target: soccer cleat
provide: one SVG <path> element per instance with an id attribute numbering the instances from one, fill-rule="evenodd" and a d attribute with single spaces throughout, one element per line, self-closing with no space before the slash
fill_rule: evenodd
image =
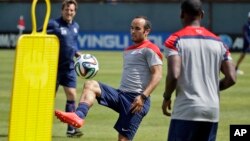
<path id="1" fill-rule="evenodd" d="M 70 131 L 69 129 L 67 132 L 66 131 L 67 137 L 74 138 L 78 138 L 82 136 L 83 135 L 82 131 L 81 131 L 77 128 Z"/>
<path id="2" fill-rule="evenodd" d="M 55 110 L 55 115 L 60 121 L 68 124 L 74 126 L 72 127 L 78 128 L 82 127 L 84 123 L 84 119 L 82 119 L 79 117 L 73 112 L 66 112 L 58 110 Z"/>
<path id="3" fill-rule="evenodd" d="M 244 72 L 240 70 L 236 70 L 236 73 L 239 75 L 243 75 L 244 73 Z"/>

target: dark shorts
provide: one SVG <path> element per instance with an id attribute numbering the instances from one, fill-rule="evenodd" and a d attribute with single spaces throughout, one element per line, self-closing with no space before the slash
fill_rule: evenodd
<path id="1" fill-rule="evenodd" d="M 249 46 L 250 44 L 246 41 L 244 40 L 242 51 L 243 53 L 250 52 L 250 47 Z"/>
<path id="2" fill-rule="evenodd" d="M 144 116 L 148 113 L 150 106 L 150 99 L 148 98 L 145 102 L 143 108 L 143 109 L 140 113 L 132 114 L 130 109 L 131 105 L 134 100 L 135 97 L 139 95 L 139 93 L 133 93 L 123 92 L 119 90 L 106 85 L 99 82 L 99 83 L 101 90 L 101 97 L 97 98 L 98 103 L 105 106 L 110 108 L 119 113 L 119 117 L 114 127 L 120 134 L 126 137 L 131 140 L 132 140 Z"/>
<path id="3" fill-rule="evenodd" d="M 56 85 L 58 89 L 59 84 L 60 85 L 72 88 L 76 88 L 76 83 L 77 79 L 76 78 L 76 74 L 74 69 L 70 69 L 72 70 L 64 71 L 58 71 L 57 78 L 57 85 Z"/>
<path id="4" fill-rule="evenodd" d="M 218 123 L 216 122 L 207 122 L 193 121 L 181 120 L 177 120 L 173 119 L 170 124 L 168 136 L 168 141 L 215 141 L 216 139 L 217 127 L 218 129 Z"/>

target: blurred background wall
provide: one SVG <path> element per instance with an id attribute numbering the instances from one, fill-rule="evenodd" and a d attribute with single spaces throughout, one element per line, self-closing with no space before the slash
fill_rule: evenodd
<path id="1" fill-rule="evenodd" d="M 133 17 L 137 15 L 145 15 L 152 21 L 153 27 L 153 31 L 157 31 L 164 32 L 164 31 L 171 32 L 175 31 L 181 27 L 180 20 L 179 21 L 180 6 L 179 2 L 164 0 L 166 1 L 152 2 L 116 2 L 104 2 L 92 1 L 91 3 L 87 1 L 80 1 L 79 6 L 75 20 L 79 23 L 82 31 L 128 31 L 130 22 Z M 222 2 L 217 0 L 217 2 L 205 1 L 203 5 L 205 12 L 205 17 L 203 21 L 203 25 L 208 28 L 217 33 L 221 33 L 240 34 L 242 30 L 242 25 L 247 21 L 247 15 L 250 10 L 250 2 L 237 0 L 233 2 Z M 1 22 L 0 31 L 17 31 L 17 22 L 20 15 L 23 15 L 26 25 L 26 31 L 31 31 L 31 15 L 30 17 L 31 0 L 27 1 L 19 2 L 8 0 L 0 0 L 0 18 Z M 39 27 L 43 22 L 45 11 L 45 4 L 40 0 L 37 6 L 36 12 L 38 25 Z M 60 16 L 61 6 L 61 1 L 52 1 L 51 18 L 55 18 Z"/>
<path id="2" fill-rule="evenodd" d="M 140 15 L 146 16 L 151 20 L 153 27 L 151 34 L 155 42 L 158 42 L 158 45 L 163 48 L 163 42 L 169 35 L 182 27 L 179 17 L 180 13 L 180 0 L 77 0 L 79 5 L 75 19 L 80 24 L 79 49 L 110 49 L 112 50 L 117 48 L 122 49 L 129 44 L 129 33 L 130 23 L 133 17 Z M 209 29 L 221 37 L 221 38 L 229 48 L 236 51 L 241 49 L 243 44 L 242 35 L 242 25 L 247 22 L 248 13 L 250 10 L 250 0 L 203 0 L 203 8 L 205 12 L 205 16 L 202 22 L 203 26 Z M 0 0 L 0 48 L 15 48 L 17 40 L 20 34 L 20 30 L 17 27 L 20 17 L 23 17 L 25 24 L 25 29 L 21 32 L 30 33 L 32 28 L 31 21 L 31 6 L 32 0 Z M 37 28 L 42 27 L 46 10 L 45 1 L 39 0 L 36 8 Z M 61 14 L 61 4 L 62 0 L 51 0 L 51 13 L 50 18 L 58 18 Z"/>

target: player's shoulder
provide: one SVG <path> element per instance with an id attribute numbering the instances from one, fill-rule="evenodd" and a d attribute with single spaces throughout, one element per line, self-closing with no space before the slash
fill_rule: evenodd
<path id="1" fill-rule="evenodd" d="M 147 45 L 146 50 L 148 50 L 153 53 L 156 53 L 161 59 L 162 61 L 163 56 L 160 50 L 160 47 L 152 42 L 148 40 L 147 43 L 146 47 Z"/>
<path id="2" fill-rule="evenodd" d="M 192 34 L 193 30 L 190 26 L 186 26 L 188 27 L 185 27 L 177 31 L 170 35 L 173 36 L 180 37 Z"/>
<path id="3" fill-rule="evenodd" d="M 220 39 L 219 36 L 216 35 L 216 34 L 209 30 L 203 27 L 202 28 L 204 32 L 205 37 L 206 36 L 210 36 L 211 37 L 219 40 Z"/>
<path id="4" fill-rule="evenodd" d="M 72 21 L 72 25 L 76 28 L 79 29 L 80 26 L 79 25 L 76 21 Z"/>
<path id="5" fill-rule="evenodd" d="M 150 46 L 150 47 L 159 49 L 158 45 L 157 45 L 149 40 L 147 42 L 148 46 Z"/>
<path id="6" fill-rule="evenodd" d="M 186 27 L 185 27 L 179 30 L 172 34 L 167 38 L 165 42 L 165 46 L 172 47 L 174 47 L 178 40 L 185 38 L 186 39 L 196 39 L 200 38 L 207 39 L 217 40 L 220 41 L 220 38 L 216 35 L 204 27 L 196 27 L 188 26 Z"/>
<path id="7" fill-rule="evenodd" d="M 171 34 L 166 40 L 166 42 L 169 41 L 171 42 L 177 40 L 183 36 L 187 35 L 191 34 L 190 33 L 189 29 L 185 28 L 183 28 Z"/>
<path id="8" fill-rule="evenodd" d="M 179 39 L 182 35 L 182 32 L 184 31 L 180 30 L 178 31 L 177 31 L 173 33 L 165 40 L 165 44 L 168 43 L 166 44 L 171 44 L 175 43 L 175 41 Z"/>
<path id="9" fill-rule="evenodd" d="M 176 34 L 173 34 L 181 38 L 182 37 L 186 37 L 184 38 L 189 37 L 187 38 L 191 37 L 190 38 L 196 37 L 211 38 L 217 40 L 219 40 L 219 37 L 211 31 L 204 27 L 193 27 L 190 26 L 186 27 L 176 32 Z"/>
<path id="10" fill-rule="evenodd" d="M 58 27 L 60 24 L 60 18 L 56 18 L 58 19 L 50 19 L 49 21 L 49 25 L 54 27 Z"/>
<path id="11" fill-rule="evenodd" d="M 156 52 L 160 52 L 160 47 L 154 43 L 149 40 L 147 40 L 142 44 L 145 44 L 141 46 L 143 46 L 147 48 L 147 49 L 151 49 Z"/>

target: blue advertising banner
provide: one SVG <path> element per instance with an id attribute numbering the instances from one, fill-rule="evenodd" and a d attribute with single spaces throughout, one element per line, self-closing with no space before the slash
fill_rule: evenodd
<path id="1" fill-rule="evenodd" d="M 78 38 L 78 46 L 79 50 L 123 50 L 129 46 L 132 45 L 132 41 L 130 39 L 130 33 L 126 32 L 80 32 Z M 151 33 L 148 38 L 153 42 L 156 44 L 163 50 L 164 44 L 165 39 L 171 34 L 169 33 L 153 32 L 155 33 Z"/>
<path id="2" fill-rule="evenodd" d="M 78 40 L 78 46 L 79 50 L 115 50 L 120 51 L 118 50 L 123 50 L 132 44 L 130 37 L 130 33 L 128 32 L 88 32 L 82 31 L 79 33 Z M 243 40 L 242 35 L 234 35 L 228 34 L 222 33 L 224 34 L 218 34 L 218 35 L 225 44 L 229 47 L 230 51 L 234 52 L 241 51 L 243 47 Z M 17 40 L 19 36 L 19 34 L 15 32 L 3 32 L 1 33 L 0 34 L 0 49 L 5 49 L 7 48 L 11 49 L 15 49 Z M 164 46 L 164 41 L 168 38 L 171 33 L 169 32 L 153 32 L 148 36 L 149 40 L 150 40 L 156 44 L 163 50 Z"/>

